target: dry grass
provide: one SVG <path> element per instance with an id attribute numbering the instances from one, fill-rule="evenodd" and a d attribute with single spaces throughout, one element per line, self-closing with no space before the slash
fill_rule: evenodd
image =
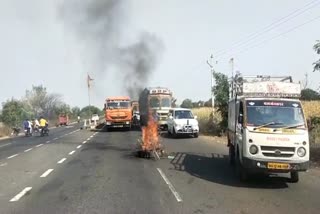
<path id="1" fill-rule="evenodd" d="M 192 109 L 193 114 L 198 116 L 199 125 L 200 127 L 200 131 L 203 133 L 208 133 L 213 132 L 212 128 L 214 121 L 213 123 L 214 120 L 216 124 L 221 121 L 221 115 L 217 112 L 215 110 L 215 115 L 212 119 L 211 114 L 212 110 L 208 107 L 204 107 L 202 108 L 198 108 Z M 302 103 L 306 118 L 315 117 L 320 117 L 320 101 L 303 101 Z M 312 135 L 314 139 L 320 139 L 320 131 L 319 129 L 315 129 L 311 135 Z"/>
<path id="2" fill-rule="evenodd" d="M 302 101 L 302 103 L 304 111 L 306 118 L 315 117 L 320 117 L 320 101 Z"/>
<path id="3" fill-rule="evenodd" d="M 11 134 L 11 130 L 9 128 L 2 126 L 0 126 L 0 137 L 10 136 L 9 135 Z"/>
<path id="4" fill-rule="evenodd" d="M 214 117 L 212 117 L 212 108 L 208 107 L 204 107 L 202 108 L 196 108 L 192 109 L 193 114 L 198 117 L 199 125 L 200 132 L 204 134 L 210 134 L 215 133 L 215 129 L 218 125 L 222 118 L 221 117 L 220 113 L 215 110 L 214 113 Z"/>

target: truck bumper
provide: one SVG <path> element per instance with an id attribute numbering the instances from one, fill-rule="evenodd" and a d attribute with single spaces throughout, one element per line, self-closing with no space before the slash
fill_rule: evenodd
<path id="1" fill-rule="evenodd" d="M 301 162 L 293 162 L 273 160 L 268 161 L 264 160 L 256 160 L 247 158 L 243 158 L 242 165 L 244 168 L 251 172 L 266 172 L 285 173 L 295 171 L 304 171 L 308 170 L 309 166 L 309 161 Z M 288 168 L 277 169 L 273 167 L 271 169 L 270 165 L 268 168 L 268 163 L 284 164 L 288 164 Z"/>
<path id="2" fill-rule="evenodd" d="M 106 127 L 111 128 L 130 128 L 131 126 L 131 121 L 124 121 L 118 122 L 110 121 L 106 121 L 105 123 Z"/>

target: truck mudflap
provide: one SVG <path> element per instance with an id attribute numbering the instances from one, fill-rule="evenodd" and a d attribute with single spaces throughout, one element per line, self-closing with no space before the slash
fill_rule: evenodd
<path id="1" fill-rule="evenodd" d="M 268 161 L 264 160 L 256 160 L 247 158 L 243 158 L 242 165 L 242 166 L 249 171 L 254 172 L 270 172 L 285 173 L 295 171 L 307 171 L 309 168 L 309 161 L 301 162 L 291 162 L 272 160 Z"/>

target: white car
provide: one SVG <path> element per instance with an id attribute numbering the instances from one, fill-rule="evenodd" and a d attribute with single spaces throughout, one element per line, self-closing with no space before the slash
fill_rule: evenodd
<path id="1" fill-rule="evenodd" d="M 198 117 L 193 115 L 190 109 L 182 108 L 174 108 L 169 111 L 169 116 L 167 121 L 168 127 L 168 134 L 171 135 L 175 136 L 180 135 L 192 135 L 196 138 L 198 137 L 199 133 L 199 127 L 197 118 Z"/>
<path id="2" fill-rule="evenodd" d="M 98 114 L 93 114 L 91 120 L 94 121 L 99 121 L 99 118 Z"/>

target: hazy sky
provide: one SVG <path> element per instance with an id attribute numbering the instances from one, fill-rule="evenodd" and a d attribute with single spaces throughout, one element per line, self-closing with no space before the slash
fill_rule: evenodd
<path id="1" fill-rule="evenodd" d="M 320 19 L 314 19 L 320 15 L 320 1 L 304 0 L 241 0 L 204 0 L 200 1 L 192 0 L 133 0 L 123 2 L 119 19 L 120 38 L 122 44 L 129 44 L 137 38 L 142 32 L 149 32 L 161 40 L 163 44 L 163 49 L 159 50 L 157 64 L 145 86 L 162 86 L 169 87 L 177 98 L 179 103 L 185 98 L 208 100 L 210 96 L 210 75 L 209 68 L 206 62 L 211 53 L 215 54 L 222 50 L 228 50 L 226 54 L 216 58 L 219 62 L 215 66 L 215 70 L 230 75 L 230 70 L 228 62 L 231 56 L 235 58 L 235 70 L 239 70 L 244 74 L 271 74 L 292 75 L 296 81 L 303 80 L 307 71 L 309 75 L 309 87 L 316 89 L 320 84 L 320 72 L 312 73 L 312 63 L 319 58 L 312 49 L 315 41 L 320 39 Z M 102 107 L 106 96 L 120 95 L 124 93 L 124 81 L 121 69 L 109 67 L 105 69 L 98 68 L 88 56 L 93 56 L 86 47 L 85 42 L 66 26 L 59 12 L 62 0 L 31 0 L 27 1 L 9 0 L 0 0 L 0 58 L 1 80 L 0 102 L 12 97 L 20 98 L 33 85 L 43 84 L 51 92 L 63 94 L 64 100 L 71 105 L 85 106 L 88 102 L 88 97 L 86 85 L 86 75 L 88 71 L 94 80 L 94 85 L 91 91 L 93 104 Z M 268 25 L 300 8 L 304 13 L 282 19 L 283 24 L 274 25 L 270 31 L 264 31 Z M 305 7 L 310 1 L 317 5 L 311 8 Z M 308 20 L 316 20 L 304 25 Z M 251 35 L 259 31 L 263 33 Z M 234 50 L 230 51 L 236 42 Z M 245 39 L 254 38 L 250 41 Z"/>

